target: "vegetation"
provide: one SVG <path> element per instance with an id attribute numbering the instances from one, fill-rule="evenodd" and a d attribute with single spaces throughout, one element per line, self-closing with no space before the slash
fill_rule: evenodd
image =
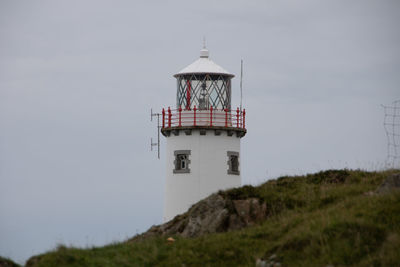
<path id="1" fill-rule="evenodd" d="M 3 267 L 18 267 L 21 266 L 17 264 L 11 260 L 7 258 L 1 257 L 0 255 L 0 266 Z"/>
<path id="2" fill-rule="evenodd" d="M 87 249 L 82 249 L 60 246 L 53 251 L 32 258 L 28 261 L 27 266 L 254 266 L 258 258 L 268 258 L 273 255 L 282 266 L 326 266 L 330 264 L 334 266 L 400 266 L 400 195 L 399 191 L 388 194 L 376 194 L 372 193 L 388 175 L 392 174 L 396 171 L 372 172 L 341 170 L 332 170 L 304 176 L 284 177 L 269 181 L 257 187 L 247 186 L 218 193 L 233 199 L 243 199 L 255 197 L 267 203 L 268 219 L 261 224 L 240 230 L 206 235 L 195 238 L 185 238 L 174 236 L 176 241 L 172 243 L 166 241 L 168 236 L 156 236 Z"/>

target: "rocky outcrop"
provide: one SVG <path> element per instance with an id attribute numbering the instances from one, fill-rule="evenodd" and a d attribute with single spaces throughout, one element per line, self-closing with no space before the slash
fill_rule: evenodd
<path id="1" fill-rule="evenodd" d="M 210 233 L 223 232 L 240 229 L 247 226 L 253 225 L 263 220 L 267 217 L 267 205 L 258 198 L 251 198 L 239 200 L 231 200 L 226 196 L 216 193 L 202 200 L 194 205 L 185 213 L 177 216 L 172 220 L 161 225 L 151 227 L 147 232 L 139 236 L 133 238 L 133 240 L 144 238 L 153 235 L 177 235 L 185 237 L 195 237 Z"/>

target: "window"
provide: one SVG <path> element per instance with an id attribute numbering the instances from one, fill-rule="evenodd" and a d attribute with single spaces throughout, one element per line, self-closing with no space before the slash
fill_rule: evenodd
<path id="1" fill-rule="evenodd" d="M 239 154 L 238 152 L 229 151 L 227 152 L 228 160 L 227 165 L 228 163 L 228 169 L 227 173 L 230 174 L 234 175 L 238 175 L 240 174 L 239 167 Z"/>
<path id="2" fill-rule="evenodd" d="M 231 171 L 234 172 L 238 172 L 238 157 L 234 155 L 231 155 L 230 157 L 230 161 Z"/>
<path id="3" fill-rule="evenodd" d="M 200 74 L 179 74 L 177 77 L 177 106 L 185 107 L 187 109 L 191 109 L 195 106 L 199 109 L 207 109 L 211 106 L 216 109 L 230 109 L 231 105 L 231 76 L 225 74 L 221 75 L 217 74 Z"/>
<path id="4" fill-rule="evenodd" d="M 178 154 L 176 157 L 176 169 L 179 170 L 183 170 L 187 169 L 187 164 L 188 156 L 185 154 Z"/>
<path id="5" fill-rule="evenodd" d="M 174 168 L 173 173 L 190 173 L 190 167 L 189 169 L 190 162 L 189 158 L 190 152 L 190 150 L 176 150 L 178 151 L 174 151 L 175 160 L 174 161 Z"/>

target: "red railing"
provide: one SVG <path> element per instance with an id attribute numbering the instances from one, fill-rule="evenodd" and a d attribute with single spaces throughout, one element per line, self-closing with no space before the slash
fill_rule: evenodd
<path id="1" fill-rule="evenodd" d="M 209 110 L 200 110 L 195 107 L 191 110 L 183 110 L 180 106 L 180 108 L 171 110 L 169 106 L 167 110 L 163 109 L 162 112 L 162 128 L 180 127 L 203 126 L 208 126 L 225 127 L 245 129 L 245 108 L 241 111 L 238 107 L 236 110 L 230 110 L 226 109 L 222 110 L 215 109 L 211 106 Z"/>

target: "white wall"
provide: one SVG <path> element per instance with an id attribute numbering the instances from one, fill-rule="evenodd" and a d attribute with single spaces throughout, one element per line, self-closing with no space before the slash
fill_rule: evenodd
<path id="1" fill-rule="evenodd" d="M 227 175 L 228 166 L 227 162 L 228 160 L 227 151 L 231 151 L 240 152 L 240 138 L 235 135 L 227 136 L 227 131 L 221 131 L 221 135 L 217 136 L 214 134 L 214 130 L 208 130 L 206 135 L 200 135 L 199 130 L 192 130 L 192 135 L 187 135 L 181 130 L 178 137 L 173 134 L 167 137 L 166 148 L 166 187 L 165 196 L 164 221 L 168 221 L 176 215 L 184 212 L 193 204 L 218 190 L 241 186 L 241 179 L 240 175 Z M 173 173 L 175 156 L 174 155 L 174 150 L 190 150 L 191 154 L 189 158 L 191 162 L 189 166 L 191 173 Z M 240 162 L 241 156 L 239 153 L 239 171 L 241 166 Z"/>

